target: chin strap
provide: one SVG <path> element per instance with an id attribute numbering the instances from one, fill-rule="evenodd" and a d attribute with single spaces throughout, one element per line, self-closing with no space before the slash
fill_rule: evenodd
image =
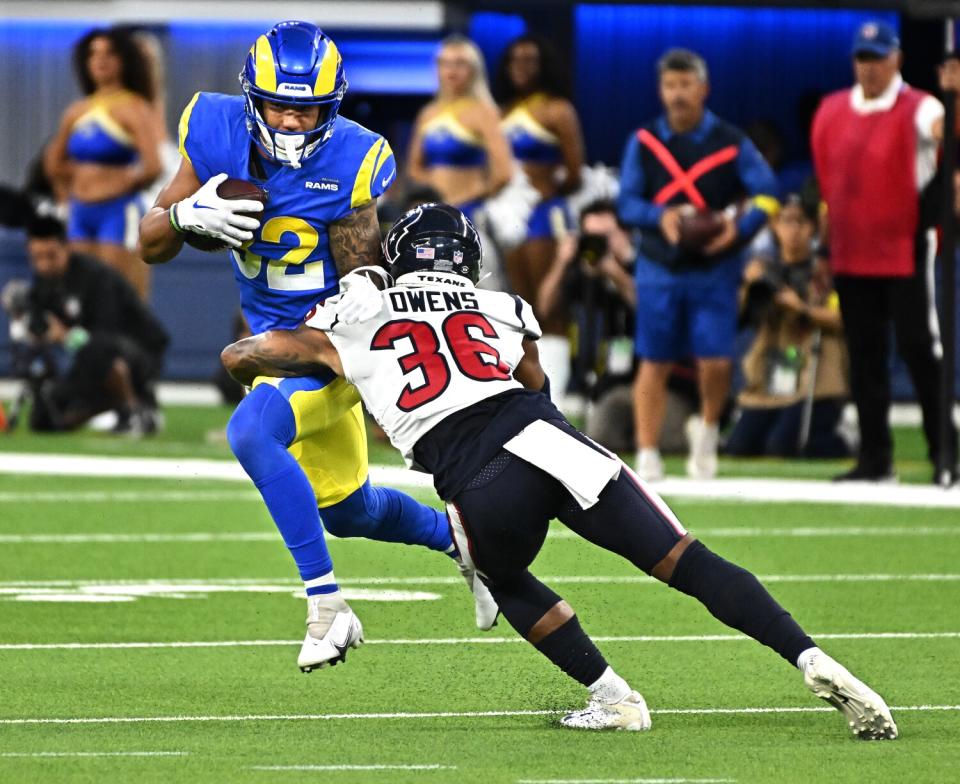
<path id="1" fill-rule="evenodd" d="M 300 135 L 274 134 L 275 143 L 283 152 L 283 156 L 286 163 L 295 169 L 301 168 L 301 157 L 305 151 L 304 148 L 305 135 Z"/>

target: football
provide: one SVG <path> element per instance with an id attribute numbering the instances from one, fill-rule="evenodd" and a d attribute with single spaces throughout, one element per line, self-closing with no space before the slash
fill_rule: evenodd
<path id="1" fill-rule="evenodd" d="M 254 200 L 266 205 L 268 196 L 266 191 L 252 182 L 237 178 L 228 178 L 217 186 L 217 195 L 226 200 Z M 227 249 L 228 245 L 218 238 L 202 235 L 192 232 L 186 232 L 184 236 L 186 243 L 193 247 L 206 252 L 218 252 Z M 259 219 L 260 213 L 240 213 Z"/>
<path id="2" fill-rule="evenodd" d="M 724 213 L 718 211 L 702 210 L 690 206 L 682 211 L 679 223 L 679 245 L 686 250 L 695 251 L 701 251 L 716 237 L 723 231 L 725 222 Z"/>

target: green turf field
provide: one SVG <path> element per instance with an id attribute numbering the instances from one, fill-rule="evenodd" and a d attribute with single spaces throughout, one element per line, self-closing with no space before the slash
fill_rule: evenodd
<path id="1" fill-rule="evenodd" d="M 232 407 L 177 406 L 165 409 L 166 425 L 164 432 L 147 440 L 139 441 L 87 430 L 72 434 L 31 434 L 23 424 L 15 432 L 0 439 L 0 451 L 63 452 L 96 455 L 213 458 L 232 459 L 224 432 Z M 733 459 L 720 457 L 720 477 L 748 477 L 757 476 L 803 479 L 827 479 L 852 466 L 853 460 L 817 460 Z M 902 483 L 926 483 L 931 481 L 932 469 L 926 458 L 923 435 L 919 428 L 894 428 L 896 471 Z M 388 443 L 370 438 L 370 463 L 402 465 L 401 456 Z M 668 474 L 679 476 L 684 474 L 684 456 L 666 456 L 665 460 Z M 629 461 L 633 455 L 624 455 Z"/>
<path id="2" fill-rule="evenodd" d="M 365 627 L 369 645 L 351 653 L 346 665 L 302 676 L 295 666 L 304 613 L 291 561 L 255 493 L 241 483 L 0 475 L 0 782 L 477 782 L 697 780 L 751 782 L 943 782 L 956 780 L 960 746 L 960 511 L 787 504 L 676 502 L 674 508 L 690 529 L 719 552 L 768 578 L 771 590 L 826 647 L 897 707 L 950 706 L 951 710 L 895 710 L 902 737 L 894 742 L 860 743 L 847 733 L 842 718 L 803 689 L 799 674 L 766 649 L 736 637 L 692 601 L 644 578 L 628 565 L 556 528 L 533 569 L 571 602 L 613 666 L 644 694 L 654 714 L 652 733 L 579 734 L 556 727 L 559 711 L 580 705 L 585 693 L 502 625 L 486 635 L 473 628 L 471 598 L 445 557 L 401 546 L 338 539 L 331 542 L 337 573 Z M 3 450 L 226 458 L 226 448 L 205 435 L 226 421 L 221 410 L 170 409 L 168 432 L 153 442 L 132 442 L 92 435 L 42 439 L 19 434 L 0 444 Z M 907 432 L 903 456 L 922 468 L 916 437 Z M 398 462 L 383 446 L 374 448 L 376 462 Z"/>

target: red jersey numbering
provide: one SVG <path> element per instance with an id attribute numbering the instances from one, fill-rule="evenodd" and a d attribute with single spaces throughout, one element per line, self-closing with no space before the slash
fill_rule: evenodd
<path id="1" fill-rule="evenodd" d="M 439 397 L 451 383 L 451 372 L 435 329 L 428 322 L 400 319 L 385 323 L 375 334 L 370 345 L 371 350 L 392 350 L 400 339 L 409 338 L 413 351 L 398 357 L 398 362 L 405 375 L 420 369 L 424 381 L 415 387 L 409 382 L 403 389 L 396 403 L 401 410 L 409 412 Z M 476 381 L 507 380 L 511 377 L 510 368 L 501 358 L 496 348 L 469 332 L 472 327 L 483 337 L 494 339 L 499 335 L 485 316 L 476 312 L 455 312 L 445 319 L 442 326 L 445 343 L 459 371 L 464 375 Z"/>

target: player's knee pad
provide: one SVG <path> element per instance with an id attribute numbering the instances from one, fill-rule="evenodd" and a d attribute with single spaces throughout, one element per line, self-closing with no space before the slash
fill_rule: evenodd
<path id="1" fill-rule="evenodd" d="M 503 615 L 514 629 L 525 638 L 536 623 L 555 605 L 561 601 L 561 597 L 534 577 L 528 570 L 516 574 L 490 577 L 485 580 Z"/>
<path id="2" fill-rule="evenodd" d="M 261 384 L 242 400 L 231 417 L 227 427 L 226 435 L 234 455 L 251 476 L 272 470 L 272 457 L 278 449 L 286 453 L 287 446 L 292 442 L 296 432 L 296 425 L 293 412 L 287 400 L 274 388 L 266 384 Z M 266 460 L 271 465 L 260 465 Z"/>

